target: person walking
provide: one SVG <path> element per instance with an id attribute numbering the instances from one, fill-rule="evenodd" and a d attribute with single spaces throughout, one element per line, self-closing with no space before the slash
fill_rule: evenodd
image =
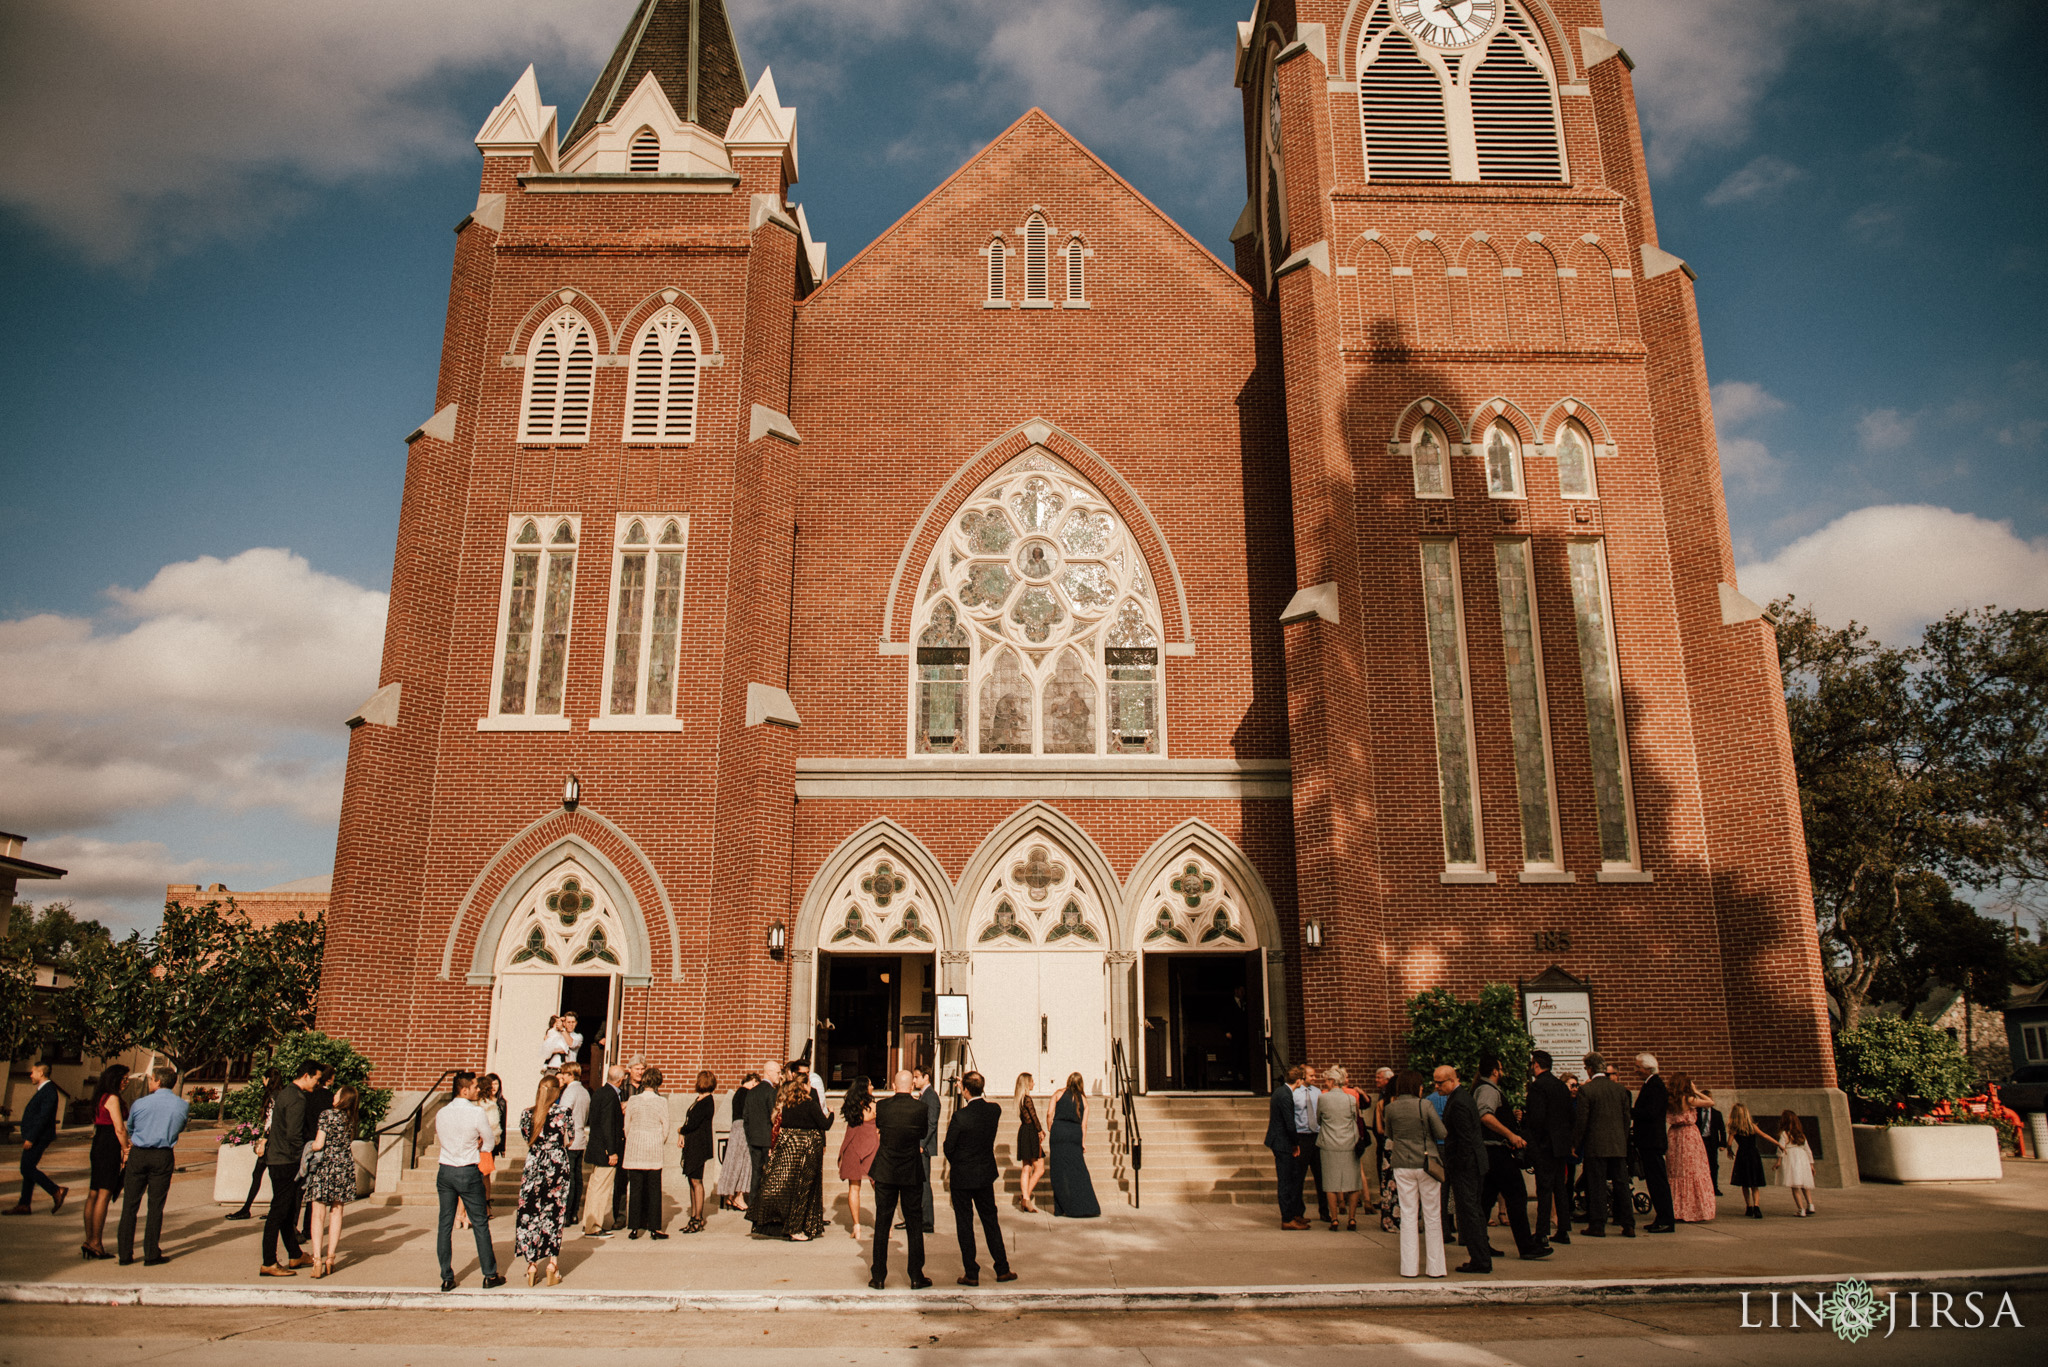
<path id="1" fill-rule="evenodd" d="M 759 1073 L 749 1070 L 729 1098 L 729 1131 L 717 1189 L 722 1210 L 745 1211 L 746 1195 L 753 1185 L 752 1167 L 746 1128 L 745 1106 L 748 1097 L 758 1083 Z"/>
<path id="2" fill-rule="evenodd" d="M 1655 1056 L 1645 1053 L 1637 1055 L 1636 1062 L 1646 1077 L 1636 1096 L 1633 1112 L 1633 1138 L 1642 1173 L 1653 1207 L 1653 1222 L 1647 1226 L 1647 1233 L 1673 1233 L 1675 1228 L 1672 1194 L 1667 1168 L 1669 1141 L 1669 1091 L 1659 1072 Z"/>
<path id="3" fill-rule="evenodd" d="M 974 1221 L 978 1215 L 998 1283 L 1016 1281 L 1000 1229 L 994 1187 L 999 1175 L 994 1148 L 1001 1121 L 1001 1106 L 984 1098 L 985 1078 L 977 1071 L 969 1071 L 959 1079 L 959 1090 L 964 1099 L 948 1125 L 943 1148 L 950 1176 L 950 1191 L 963 1270 L 956 1284 L 972 1287 L 980 1285 Z"/>
<path id="4" fill-rule="evenodd" d="M 564 1225 L 573 1225 L 580 1222 L 584 1181 L 583 1169 L 588 1143 L 588 1114 L 592 1094 L 582 1081 L 583 1069 L 581 1064 L 571 1060 L 556 1071 L 562 1085 L 560 1103 L 568 1111 L 570 1118 L 570 1140 L 568 1150 L 569 1196 Z"/>
<path id="5" fill-rule="evenodd" d="M 1016 1155 L 1020 1168 L 1020 1189 L 1016 1201 L 1018 1208 L 1027 1213 L 1040 1213 L 1033 1199 L 1035 1188 L 1044 1175 L 1046 1166 L 1045 1129 L 1039 1117 L 1032 1094 L 1035 1080 L 1031 1073 L 1020 1073 L 1017 1078 L 1015 1094 L 1019 1120 Z"/>
<path id="6" fill-rule="evenodd" d="M 322 1067 L 316 1060 L 301 1060 L 292 1079 L 274 1097 L 270 1125 L 265 1137 L 263 1159 L 267 1166 L 271 1197 L 262 1236 L 262 1263 L 259 1275 L 272 1277 L 295 1276 L 297 1269 L 313 1266 L 313 1259 L 306 1253 L 297 1234 L 302 1196 L 300 1166 L 305 1145 L 309 1140 L 305 1118 Z M 276 1256 L 281 1239 L 290 1258 L 282 1264 Z"/>
<path id="7" fill-rule="evenodd" d="M 1448 1133 L 1436 1110 L 1423 1096 L 1429 1085 L 1419 1072 L 1407 1070 L 1394 1077 L 1382 1112 L 1388 1161 L 1392 1169 L 1399 1212 L 1400 1276 L 1412 1278 L 1422 1273 L 1426 1260 L 1427 1275 L 1435 1279 L 1447 1276 L 1443 1237 L 1440 1190 L 1443 1173 L 1440 1151 Z"/>
<path id="8" fill-rule="evenodd" d="M 1357 1100 L 1345 1086 L 1347 1072 L 1341 1065 L 1331 1065 L 1324 1073 L 1331 1085 L 1318 1099 L 1318 1151 L 1322 1172 L 1322 1187 L 1328 1202 L 1329 1228 L 1334 1232 L 1342 1227 L 1356 1231 L 1356 1208 L 1362 1186 L 1358 1142 L 1361 1132 L 1360 1113 Z"/>
<path id="9" fill-rule="evenodd" d="M 310 1240 L 313 1278 L 323 1278 L 334 1273 L 344 1219 L 344 1207 L 357 1196 L 357 1172 L 352 1145 L 359 1118 L 359 1095 L 356 1088 L 344 1085 L 333 1097 L 333 1104 L 322 1112 L 306 1151 L 310 1154 L 305 1173 L 305 1198 L 311 1209 Z"/>
<path id="10" fill-rule="evenodd" d="M 114 1196 L 123 1189 L 123 1156 L 128 1146 L 124 1107 L 120 1095 L 130 1071 L 125 1065 L 113 1064 L 104 1070 L 97 1081 L 94 1094 L 94 1129 L 89 1153 L 90 1173 L 88 1193 L 84 1205 L 84 1241 L 80 1248 L 86 1260 L 102 1260 L 114 1257 L 103 1248 L 104 1221 Z"/>
<path id="11" fill-rule="evenodd" d="M 457 1204 L 466 1209 L 477 1252 L 484 1290 L 504 1285 L 506 1278 L 499 1274 L 489 1230 L 489 1217 L 479 1159 L 488 1152 L 494 1130 L 486 1110 L 478 1104 L 480 1088 L 477 1074 L 466 1070 L 457 1072 L 452 1079 L 452 1099 L 438 1111 L 435 1122 L 439 1143 L 436 1186 L 439 1207 L 436 1244 L 443 1293 L 456 1287 L 452 1258 L 452 1240 Z"/>
<path id="12" fill-rule="evenodd" d="M 253 1203 L 265 1178 L 267 1165 L 261 1161 L 264 1147 L 262 1135 L 267 1133 L 272 1105 L 282 1082 L 276 1068 L 267 1068 L 263 1074 L 257 1120 L 259 1136 L 255 1149 L 258 1161 L 253 1164 L 249 1183 L 244 1202 L 240 1208 L 223 1216 L 228 1220 L 247 1220 L 251 1218 Z"/>
<path id="13" fill-rule="evenodd" d="M 713 1155 L 716 1102 L 716 1077 L 710 1070 L 701 1070 L 696 1078 L 695 1097 L 678 1132 L 683 1174 L 689 1185 L 689 1216 L 683 1231 L 686 1235 L 700 1232 L 706 1227 L 705 1212 L 704 1169 Z"/>
<path id="14" fill-rule="evenodd" d="M 658 1067 L 648 1067 L 643 1072 L 639 1090 L 625 1103 L 623 1153 L 620 1166 L 628 1182 L 628 1238 L 637 1239 L 645 1232 L 654 1240 L 665 1240 L 662 1180 L 669 1125 L 667 1103 L 659 1091 L 665 1078 Z"/>
<path id="15" fill-rule="evenodd" d="M 1636 1238 L 1635 1218 L 1631 1200 L 1629 1165 L 1630 1129 L 1630 1103 L 1627 1091 L 1609 1075 L 1603 1055 L 1591 1052 L 1583 1057 L 1588 1080 L 1580 1086 L 1572 1144 L 1584 1168 L 1588 1200 L 1588 1224 L 1581 1232 L 1585 1237 L 1604 1238 L 1611 1208 L 1624 1237 Z"/>
<path id="16" fill-rule="evenodd" d="M 591 1168 L 585 1195 L 582 1227 L 586 1237 L 609 1238 L 613 1229 L 614 1189 L 624 1148 L 624 1125 L 621 1089 L 625 1079 L 625 1068 L 614 1064 L 607 1068 L 604 1083 L 593 1093 L 588 1114 L 588 1130 L 584 1158 Z"/>
<path id="17" fill-rule="evenodd" d="M 1293 1088 L 1303 1070 L 1295 1064 L 1275 1084 L 1269 1103 L 1269 1121 L 1264 1143 L 1274 1155 L 1277 1200 L 1282 1229 L 1308 1230 L 1302 1193 L 1302 1177 L 1299 1168 L 1302 1151 L 1301 1139 L 1296 1129 L 1296 1112 Z"/>
<path id="18" fill-rule="evenodd" d="M 543 1073 L 532 1107 L 520 1115 L 520 1130 L 529 1143 L 516 1206 L 514 1257 L 527 1263 L 526 1283 L 532 1287 L 545 1261 L 546 1281 L 549 1286 L 560 1284 L 558 1260 L 569 1202 L 573 1117 L 555 1075 Z"/>
<path id="19" fill-rule="evenodd" d="M 1704 1099 L 1691 1084 L 1689 1074 L 1680 1070 L 1671 1080 L 1667 1106 L 1667 1175 L 1670 1182 L 1675 1219 L 1692 1223 L 1712 1222 L 1718 1212 L 1703 1138 L 1698 1127 L 1697 1108 Z"/>
<path id="20" fill-rule="evenodd" d="M 1570 1245 L 1571 1240 L 1572 1198 L 1569 1177 L 1574 1103 L 1568 1087 L 1554 1072 L 1551 1054 L 1538 1049 L 1531 1054 L 1529 1087 L 1520 1132 L 1527 1142 L 1535 1177 L 1537 1209 L 1532 1232 L 1537 1243 Z M 1555 1213 L 1555 1235 L 1551 1232 Z"/>
<path id="21" fill-rule="evenodd" d="M 157 1065 L 147 1077 L 148 1092 L 136 1101 L 127 1118 L 128 1143 L 123 1186 L 123 1208 L 117 1233 L 120 1264 L 132 1264 L 136 1218 L 146 1194 L 148 1206 L 144 1238 L 144 1265 L 153 1267 L 168 1262 L 160 1243 L 163 1213 L 175 1167 L 175 1145 L 189 1114 L 188 1104 L 176 1093 L 177 1070 L 167 1065 Z"/>
<path id="22" fill-rule="evenodd" d="M 921 1150 L 924 1175 L 922 1194 L 922 1207 L 927 1235 L 935 1232 L 935 1206 L 931 1176 L 934 1160 L 938 1152 L 940 1140 L 941 1102 L 930 1075 L 920 1069 L 914 1069 L 913 1073 L 919 1099 L 926 1109 L 927 1127 Z"/>
<path id="23" fill-rule="evenodd" d="M 869 1172 L 877 1194 L 869 1287 L 880 1291 L 886 1286 L 891 1229 L 900 1208 L 907 1240 L 907 1269 L 912 1290 L 922 1290 L 933 1284 L 924 1274 L 924 1217 L 919 1205 L 923 1180 L 922 1146 L 928 1118 L 922 1101 L 914 1094 L 912 1072 L 904 1069 L 894 1076 L 892 1094 L 878 1102 L 873 1111 L 879 1144 Z"/>
<path id="24" fill-rule="evenodd" d="M 1528 1141 L 1508 1123 L 1514 1119 L 1501 1086 L 1504 1069 L 1497 1056 L 1486 1054 L 1480 1060 L 1481 1081 L 1473 1090 L 1483 1132 L 1486 1168 L 1481 1193 L 1481 1207 L 1489 1210 L 1504 1204 L 1507 1224 L 1523 1260 L 1535 1260 L 1551 1256 L 1551 1247 L 1533 1236 L 1526 1214 L 1527 1191 L 1519 1154 L 1528 1147 Z"/>
<path id="25" fill-rule="evenodd" d="M 29 1101 L 23 1107 L 20 1130 L 23 1148 L 20 1163 L 22 1187 L 18 1203 L 0 1212 L 7 1215 L 26 1215 L 32 1213 L 32 1198 L 38 1188 L 52 1195 L 52 1215 L 59 1213 L 69 1194 L 69 1188 L 58 1185 L 40 1169 L 40 1160 L 56 1137 L 61 1092 L 51 1079 L 48 1065 L 37 1061 L 28 1067 L 32 1091 Z"/>
<path id="26" fill-rule="evenodd" d="M 1719 1182 L 1720 1161 L 1723 1153 L 1733 1154 L 1726 1123 L 1714 1100 L 1711 1089 L 1700 1089 L 1701 1104 L 1696 1108 L 1696 1120 L 1706 1152 L 1711 1183 L 1716 1197 L 1723 1195 Z"/>
<path id="27" fill-rule="evenodd" d="M 804 1076 L 791 1070 L 779 1088 L 775 1121 L 776 1137 L 758 1198 L 747 1215 L 758 1234 L 781 1236 L 790 1242 L 807 1242 L 823 1234 L 822 1159 L 826 1136 L 832 1123 Z"/>
<path id="28" fill-rule="evenodd" d="M 1054 1216 L 1070 1218 L 1097 1218 L 1101 1213 L 1086 1163 L 1084 1146 L 1086 1107 L 1083 1075 L 1076 1071 L 1069 1075 L 1065 1089 L 1056 1100 L 1050 1136 L 1050 1173 L 1054 1196 Z"/>
<path id="29" fill-rule="evenodd" d="M 861 1238 L 860 1200 L 863 1183 L 867 1180 L 880 1138 L 873 1121 L 875 1102 L 868 1079 L 858 1075 L 849 1084 L 840 1110 L 848 1128 L 842 1141 L 838 1161 L 838 1175 L 848 1186 L 851 1237 L 858 1243 Z"/>
<path id="30" fill-rule="evenodd" d="M 746 1209 L 758 1203 L 770 1156 L 781 1076 L 781 1065 L 773 1059 L 763 1064 L 759 1083 L 747 1095 L 744 1116 L 750 1171 Z"/>
<path id="31" fill-rule="evenodd" d="M 1797 1217 L 1806 1218 L 1816 1213 L 1812 1198 L 1814 1183 L 1812 1154 L 1801 1121 L 1794 1111 L 1786 1109 L 1780 1115 L 1780 1156 L 1776 1167 L 1782 1182 L 1791 1192 Z"/>
<path id="32" fill-rule="evenodd" d="M 1444 1158 L 1456 1212 L 1458 1236 L 1468 1255 L 1457 1271 L 1471 1274 L 1491 1274 L 1493 1253 L 1486 1218 L 1488 1207 L 1485 1197 L 1488 1162 L 1480 1109 L 1472 1088 L 1461 1084 L 1455 1070 L 1446 1064 L 1434 1070 L 1439 1089 L 1450 1088 L 1443 1118 L 1448 1136 Z"/>

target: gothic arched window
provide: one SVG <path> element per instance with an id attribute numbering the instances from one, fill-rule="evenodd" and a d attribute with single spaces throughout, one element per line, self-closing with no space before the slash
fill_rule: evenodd
<path id="1" fill-rule="evenodd" d="M 588 439 L 595 363 L 595 346 L 590 326 L 579 311 L 564 306 L 537 328 L 528 349 L 522 406 L 521 441 L 531 443 L 581 443 Z"/>
<path id="2" fill-rule="evenodd" d="M 1540 31 L 1520 0 L 1477 0 L 1468 10 L 1460 6 L 1447 27 L 1438 8 L 1410 0 L 1377 0 L 1360 29 L 1357 65 L 1368 180 L 1561 183 L 1566 179 L 1555 71 Z"/>
<path id="3" fill-rule="evenodd" d="M 1415 495 L 1422 498 L 1450 498 L 1452 494 L 1450 463 L 1451 447 L 1442 430 L 1435 422 L 1425 419 L 1417 422 L 1410 432 L 1406 446 L 1412 467 Z"/>
<path id="4" fill-rule="evenodd" d="M 976 491 L 949 523 L 925 567 L 913 638 L 911 751 L 918 754 L 1156 754 L 1164 752 L 1159 663 L 1161 632 L 1156 594 L 1141 552 L 1124 521 L 1094 487 L 1036 447 L 1011 462 Z"/>
<path id="5" fill-rule="evenodd" d="M 1595 462 L 1592 444 L 1577 422 L 1569 420 L 1558 429 L 1553 448 L 1558 462 L 1560 495 L 1565 498 L 1592 499 L 1598 496 Z"/>
<path id="6" fill-rule="evenodd" d="M 1489 496 L 1500 498 L 1519 498 L 1525 496 L 1520 443 L 1515 433 L 1504 423 L 1496 423 L 1487 433 L 1483 446 Z"/>
<path id="7" fill-rule="evenodd" d="M 1043 214 L 1034 210 L 1027 220 L 1024 228 L 1025 286 L 1025 303 L 1050 302 L 1049 287 L 1049 227 Z"/>
<path id="8" fill-rule="evenodd" d="M 987 260 L 987 289 L 985 302 L 989 304 L 1005 303 L 1007 299 L 1007 250 L 1002 235 L 995 235 L 984 250 Z"/>
<path id="9" fill-rule="evenodd" d="M 682 444 L 694 440 L 694 420 L 699 384 L 699 349 L 694 328 L 682 312 L 671 305 L 658 311 L 642 329 L 632 348 L 632 368 L 624 440 L 634 444 Z"/>
<path id="10" fill-rule="evenodd" d="M 659 171 L 660 153 L 660 144 L 658 136 L 651 127 L 642 127 L 632 138 L 629 150 L 628 171 L 632 173 L 653 173 Z"/>

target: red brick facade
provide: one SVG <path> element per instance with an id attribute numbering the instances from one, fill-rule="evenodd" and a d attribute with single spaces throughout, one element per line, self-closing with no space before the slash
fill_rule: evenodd
<path id="1" fill-rule="evenodd" d="M 1529 979 L 1553 963 L 1593 983 L 1598 1043 L 1613 1057 L 1648 1049 L 1710 1084 L 1826 1088 L 1833 1080 L 1789 745 L 1769 625 L 1723 622 L 1719 589 L 1734 573 L 1690 278 L 1657 251 L 1627 63 L 1599 36 L 1596 0 L 1526 5 L 1555 68 L 1568 184 L 1368 182 L 1356 84 L 1363 2 L 1268 0 L 1240 45 L 1249 148 L 1257 149 L 1277 82 L 1287 221 L 1261 207 L 1262 153 L 1247 153 L 1253 199 L 1227 268 L 1041 112 L 1026 115 L 829 280 L 814 280 L 780 155 L 735 153 L 732 173 L 641 190 L 624 175 L 556 170 L 554 146 L 487 155 L 478 214 L 459 228 L 437 406 L 455 405 L 452 427 L 412 441 L 381 679 L 403 685 L 395 725 L 361 725 L 351 741 L 320 1024 L 359 1041 L 388 1085 L 413 1088 L 486 1055 L 503 910 L 549 851 L 583 851 L 632 925 L 617 1047 L 670 1067 L 733 1071 L 812 1037 L 816 927 L 834 858 L 878 850 L 940 878 L 940 981 L 969 991 L 965 874 L 999 827 L 1042 829 L 1091 875 L 1109 920 L 1109 1033 L 1138 1047 L 1136 887 L 1122 886 L 1162 836 L 1191 822 L 1263 909 L 1276 1045 L 1322 1064 L 1394 1061 L 1410 994 Z M 914 618 L 932 548 L 978 486 L 1033 450 L 1092 485 L 1128 528 L 1157 588 L 1166 755 L 1082 760 L 908 753 Z M 601 730 L 615 515 L 688 516 L 673 730 Z M 561 729 L 490 729 L 511 516 L 581 515 Z M 1493 542 L 1529 538 L 1565 880 L 1525 881 Z M 1419 543 L 1456 538 L 1485 881 L 1447 879 Z M 1567 544 L 1604 543 L 1633 795 L 1638 867 L 1604 879 Z M 708 353 L 689 445 L 626 443 L 627 351 L 670 290 Z M 584 313 L 600 353 L 587 441 L 521 443 L 522 361 L 540 321 L 564 303 Z M 1060 244 L 1084 235 L 1087 308 L 1064 308 L 1058 260 L 1048 307 L 986 307 L 988 244 L 1017 236 L 1037 207 Z M 1401 426 L 1424 399 L 1449 437 L 1453 499 L 1418 499 Z M 1540 455 L 1568 401 L 1599 450 L 1597 500 L 1561 499 L 1557 461 Z M 1526 498 L 1490 498 L 1477 442 L 1496 419 L 1525 443 Z M 785 690 L 802 724 L 747 723 L 758 685 Z M 1335 611 L 1279 622 L 1295 591 L 1329 583 Z"/>

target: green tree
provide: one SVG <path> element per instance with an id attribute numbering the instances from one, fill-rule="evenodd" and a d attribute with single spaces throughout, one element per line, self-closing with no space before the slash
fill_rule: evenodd
<path id="1" fill-rule="evenodd" d="M 1925 1000 L 1931 990 L 1941 985 L 1958 990 L 1973 1004 L 1997 1008 L 2009 995 L 2021 963 L 2008 928 L 1980 914 L 1974 906 L 1956 897 L 1947 882 L 1935 874 L 1921 873 L 1901 879 L 1898 918 L 1894 926 L 1891 950 L 1873 981 L 1873 996 L 1909 1008 Z"/>
<path id="2" fill-rule="evenodd" d="M 252 1075 L 260 1077 L 265 1070 L 274 1068 L 286 1083 L 296 1075 L 299 1065 L 309 1059 L 333 1069 L 336 1091 L 342 1086 L 355 1087 L 360 1094 L 358 1138 L 369 1139 L 388 1112 L 392 1091 L 366 1085 L 374 1064 L 347 1040 L 306 1028 L 282 1036 L 253 1060 Z M 249 1085 L 232 1092 L 224 1104 L 223 1119 L 230 1122 L 257 1120 L 261 1110 L 261 1089 Z"/>
<path id="3" fill-rule="evenodd" d="M 29 959 L 15 957 L 12 953 L 0 953 L 0 1058 L 10 1061 L 18 1057 L 31 1045 L 37 1043 L 42 1032 L 37 1016 L 34 987 L 34 965 Z"/>
<path id="4" fill-rule="evenodd" d="M 39 910 L 27 902 L 14 902 L 4 946 L 0 946 L 0 955 L 27 959 L 68 972 L 80 951 L 88 942 L 109 940 L 111 934 L 97 921 L 76 919 L 68 902 L 56 901 L 44 904 Z"/>
<path id="5" fill-rule="evenodd" d="M 1963 1096 L 1973 1083 L 1973 1070 L 1951 1037 L 1933 1024 L 1916 1019 L 1873 1015 L 1836 1038 L 1837 1075 L 1861 1120 L 1878 1123 L 1919 1118 L 1940 1104 Z"/>
<path id="6" fill-rule="evenodd" d="M 1503 1066 L 1502 1088 L 1513 1104 L 1519 1105 L 1527 1082 L 1529 1056 L 1535 1044 L 1519 1015 L 1514 988 L 1500 983 L 1485 985 L 1476 1002 L 1462 1002 L 1446 988 L 1428 989 L 1407 1002 L 1409 1026 L 1405 1039 L 1409 1066 L 1425 1074 L 1445 1063 L 1456 1069 L 1462 1082 L 1476 1082 L 1480 1057 L 1490 1053 L 1498 1056 Z"/>

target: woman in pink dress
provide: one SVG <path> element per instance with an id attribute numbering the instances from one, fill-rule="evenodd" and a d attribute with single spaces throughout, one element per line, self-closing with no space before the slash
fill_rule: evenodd
<path id="1" fill-rule="evenodd" d="M 848 1128 L 842 1141 L 838 1163 L 839 1176 L 848 1183 L 852 1238 L 857 1242 L 861 1240 L 860 1201 L 862 1184 L 868 1177 L 869 1169 L 878 1149 L 879 1137 L 873 1118 L 875 1104 L 870 1085 L 865 1077 L 856 1077 L 848 1086 L 842 1109 Z"/>
<path id="2" fill-rule="evenodd" d="M 1696 1119 L 1695 1107 L 1710 1104 L 1692 1085 L 1688 1073 L 1678 1072 L 1671 1080 L 1668 1105 L 1669 1144 L 1667 1166 L 1675 1219 L 1696 1223 L 1714 1220 L 1717 1212 L 1712 1178 L 1705 1147 Z"/>

